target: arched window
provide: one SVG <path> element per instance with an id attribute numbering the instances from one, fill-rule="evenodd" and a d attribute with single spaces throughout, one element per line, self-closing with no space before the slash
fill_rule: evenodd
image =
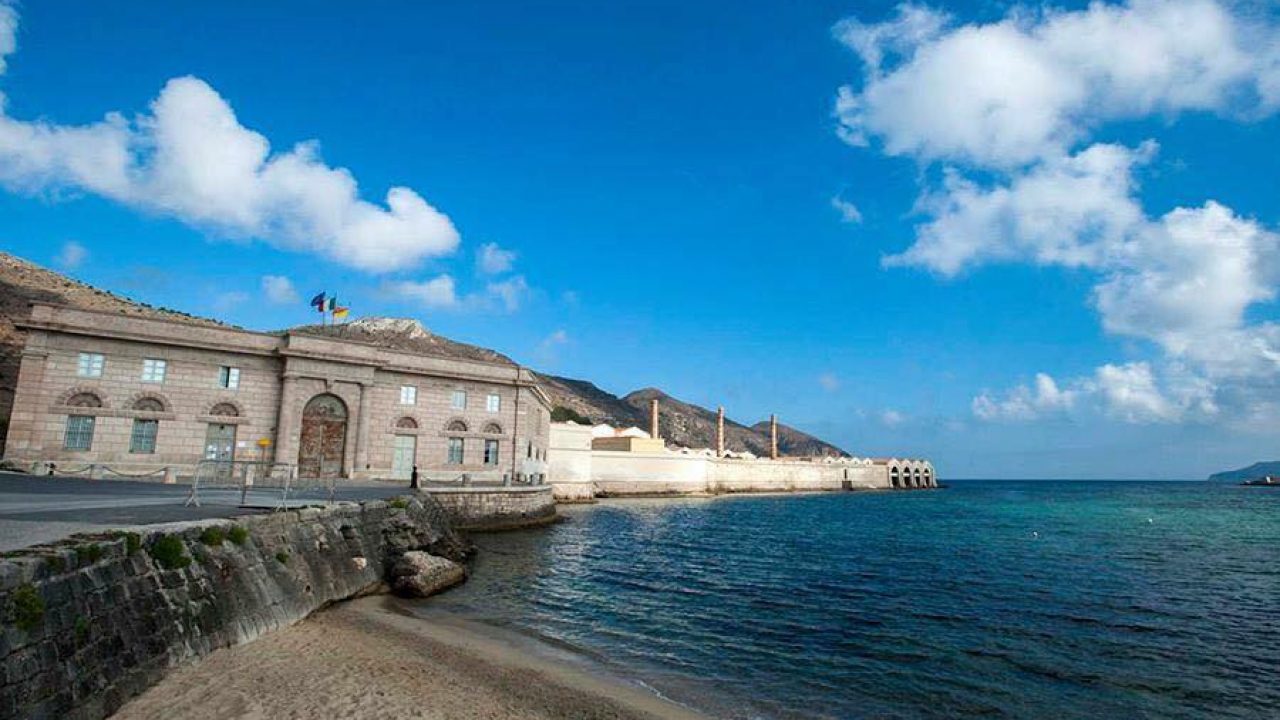
<path id="1" fill-rule="evenodd" d="M 411 417 L 400 417 L 396 422 L 396 427 L 403 429 L 418 429 L 418 423 Z"/>
<path id="2" fill-rule="evenodd" d="M 148 412 L 163 412 L 165 409 L 163 402 L 156 398 L 152 397 L 144 397 L 139 399 L 134 403 L 133 408 L 135 411 Z"/>
<path id="3" fill-rule="evenodd" d="M 218 403 L 212 407 L 209 414 L 213 416 L 228 417 L 237 417 L 239 413 L 237 408 L 233 403 Z"/>
<path id="4" fill-rule="evenodd" d="M 453 420 L 446 427 L 447 431 L 452 432 L 468 432 L 468 427 L 464 421 L 460 420 Z"/>
<path id="5" fill-rule="evenodd" d="M 503 431 L 501 427 L 498 423 L 488 423 L 484 428 L 483 433 L 490 434 L 501 435 Z"/>
<path id="6" fill-rule="evenodd" d="M 93 393 L 89 392 L 81 392 L 73 395 L 66 401 L 66 405 L 72 407 L 99 408 L 103 407 L 103 403 L 100 397 Z"/>

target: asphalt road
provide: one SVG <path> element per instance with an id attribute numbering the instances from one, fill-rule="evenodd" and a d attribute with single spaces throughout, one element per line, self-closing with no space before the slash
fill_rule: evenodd
<path id="1" fill-rule="evenodd" d="M 139 482 L 50 477 L 0 473 L 0 552 L 55 540 L 74 533 L 126 528 L 158 523 L 228 517 L 267 512 L 278 503 L 278 493 L 264 491 L 251 493 L 248 499 L 249 507 L 240 507 L 241 493 L 234 489 L 202 490 L 200 494 L 201 507 L 183 507 L 190 491 L 190 486 Z M 408 488 L 392 485 L 340 485 L 335 494 L 337 500 L 359 500 L 382 499 L 404 493 Z M 311 494 L 289 504 L 319 504 L 325 498 Z"/>

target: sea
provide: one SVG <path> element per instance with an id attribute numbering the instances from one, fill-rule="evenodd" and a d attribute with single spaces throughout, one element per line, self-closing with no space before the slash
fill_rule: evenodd
<path id="1" fill-rule="evenodd" d="M 566 521 L 547 528 L 477 536 L 479 552 L 468 584 L 423 603 L 423 615 L 443 614 L 518 635 L 681 704 L 720 718 L 1280 718 L 1280 490 L 1198 482 L 960 481 L 938 490 L 615 501 L 566 509 Z"/>

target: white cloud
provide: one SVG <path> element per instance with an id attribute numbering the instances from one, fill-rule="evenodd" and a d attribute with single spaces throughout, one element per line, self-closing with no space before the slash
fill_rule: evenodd
<path id="1" fill-rule="evenodd" d="M 1034 388 L 1022 385 L 1016 387 L 1002 398 L 994 397 L 987 393 L 980 394 L 972 400 L 972 409 L 974 415 L 983 420 L 1032 420 L 1044 415 L 1071 409 L 1074 405 L 1079 392 L 1075 390 L 1061 389 L 1052 377 L 1044 373 L 1037 373 Z"/>
<path id="2" fill-rule="evenodd" d="M 455 308 L 460 304 L 456 291 L 454 279 L 448 275 L 442 275 L 424 282 L 404 281 L 389 283 L 385 286 L 390 293 L 401 298 L 414 301 L 428 308 L 437 309 Z"/>
<path id="3" fill-rule="evenodd" d="M 16 10 L 6 3 L 0 2 L 0 75 L 7 70 L 6 58 L 17 50 L 17 39 L 18 17 Z"/>
<path id="4" fill-rule="evenodd" d="M 486 295 L 489 300 L 495 301 L 508 313 L 518 310 L 531 291 L 523 276 L 516 276 L 507 280 L 490 283 L 486 286 Z"/>
<path id="5" fill-rule="evenodd" d="M 476 255 L 476 262 L 477 268 L 482 274 L 495 275 L 507 272 L 513 268 L 517 255 L 514 251 L 502 249 L 495 243 L 484 243 L 478 249 Z"/>
<path id="6" fill-rule="evenodd" d="M 860 224 L 863 220 L 862 214 L 856 205 L 838 196 L 831 198 L 831 205 L 839 213 L 842 222 L 850 224 Z"/>
<path id="7" fill-rule="evenodd" d="M 356 180 L 346 168 L 333 168 L 320 160 L 316 142 L 302 143 L 285 152 L 273 152 L 266 137 L 241 125 L 230 105 L 204 81 L 190 76 L 168 80 L 147 113 L 130 120 L 120 113 L 110 113 L 100 122 L 77 126 L 14 119 L 5 113 L 0 95 L 0 183 L 13 190 L 34 193 L 67 190 L 94 193 L 137 209 L 172 216 L 188 224 L 230 238 L 257 238 L 284 249 L 315 253 L 351 267 L 372 272 L 391 271 L 454 252 L 460 237 L 449 219 L 408 187 L 391 187 L 382 206 L 360 199 Z M 0 10 L 0 57 L 12 42 L 16 19 L 10 7 L 7 14 Z"/>
<path id="8" fill-rule="evenodd" d="M 839 378 L 833 373 L 828 372 L 818 375 L 818 383 L 824 391 L 829 393 L 838 391 L 841 384 Z"/>
<path id="9" fill-rule="evenodd" d="M 1093 302 L 1106 332 L 1151 342 L 1159 360 L 1107 364 L 1060 387 L 1048 375 L 999 395 L 983 393 L 973 399 L 973 414 L 984 419 L 1029 419 L 1066 409 L 1086 397 L 1092 408 L 1129 422 L 1172 422 L 1225 416 L 1257 416 L 1259 407 L 1280 403 L 1280 324 L 1250 320 L 1250 308 L 1273 301 L 1280 276 L 1280 241 L 1276 233 L 1212 200 L 1154 215 L 1141 205 L 1137 173 L 1149 164 L 1159 148 L 1153 139 L 1133 147 L 1089 142 L 1094 131 L 1111 122 L 1203 112 L 1235 120 L 1265 117 L 1280 108 L 1280 31 L 1267 14 L 1209 0 L 1134 0 L 1119 4 L 1095 3 L 1076 11 L 1013 8 L 1000 22 L 961 25 L 945 14 L 913 6 L 901 6 L 896 17 L 885 23 L 842 22 L 834 33 L 862 59 L 865 74 L 859 87 L 841 87 L 835 104 L 842 138 L 854 145 L 878 145 L 886 154 L 910 156 L 923 165 L 923 190 L 915 209 L 924 217 L 910 248 L 885 258 L 885 266 L 917 266 L 949 277 L 980 265 L 1001 262 L 1077 268 L 1094 277 Z"/>
<path id="10" fill-rule="evenodd" d="M 227 291 L 216 294 L 213 299 L 212 306 L 215 312 L 219 314 L 224 314 L 241 305 L 249 299 L 249 294 L 242 291 Z"/>
<path id="11" fill-rule="evenodd" d="M 955 25 L 948 16 L 913 5 L 901 6 L 892 21 L 868 24 L 852 18 L 835 26 L 836 36 L 860 56 L 866 71 L 860 88 L 840 87 L 836 108 L 843 138 L 858 146 L 878 139 L 888 154 L 961 161 L 1008 168 L 1063 154 L 1102 122 L 1197 110 L 1235 116 L 1271 112 L 1280 102 L 1280 55 L 1270 27 L 1211 0 L 1135 0 L 1115 5 L 1096 3 L 1077 11 L 1015 9 L 1004 19 L 994 23 Z"/>
<path id="12" fill-rule="evenodd" d="M 538 345 L 535 351 L 537 361 L 545 365 L 553 365 L 558 361 L 559 349 L 566 345 L 571 341 L 566 329 L 557 329 L 542 340 Z"/>
<path id="13" fill-rule="evenodd" d="M 880 413 L 879 419 L 884 426 L 892 428 L 903 424 L 907 419 L 905 415 L 898 411 L 893 409 L 886 409 Z"/>
<path id="14" fill-rule="evenodd" d="M 262 291 L 269 302 L 276 304 L 294 304 L 302 302 L 300 296 L 290 278 L 283 276 L 267 275 L 262 277 L 261 282 Z"/>
<path id="15" fill-rule="evenodd" d="M 73 241 L 67 241 L 62 247 L 60 252 L 56 259 L 58 265 L 68 270 L 74 270 L 80 267 L 90 254 L 87 248 L 79 242 Z"/>

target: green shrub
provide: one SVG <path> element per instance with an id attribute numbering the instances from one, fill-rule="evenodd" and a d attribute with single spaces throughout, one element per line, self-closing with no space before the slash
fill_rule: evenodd
<path id="1" fill-rule="evenodd" d="M 123 538 L 126 542 L 126 549 L 127 555 L 131 556 L 141 549 L 142 544 L 141 537 L 138 533 L 132 532 L 116 531 L 112 536 L 117 539 Z"/>
<path id="2" fill-rule="evenodd" d="M 290 558 L 289 554 L 283 551 L 280 551 L 275 554 L 275 559 L 282 564 L 287 564 Z"/>
<path id="3" fill-rule="evenodd" d="M 45 563 L 51 573 L 61 573 L 65 570 L 66 566 L 64 558 L 60 555 L 52 555 L 45 558 Z"/>
<path id="4" fill-rule="evenodd" d="M 202 532 L 199 539 L 204 545 L 217 547 L 222 545 L 226 537 L 226 532 L 220 527 L 207 527 Z"/>
<path id="5" fill-rule="evenodd" d="M 235 525 L 228 531 L 227 536 L 230 541 L 237 545 L 244 545 L 249 536 L 248 530 L 242 526 L 238 525 Z"/>
<path id="6" fill-rule="evenodd" d="M 187 567 L 191 562 L 191 558 L 185 554 L 185 547 L 181 539 L 175 535 L 166 534 L 154 541 L 149 548 L 149 553 L 163 568 L 172 570 Z"/>
<path id="7" fill-rule="evenodd" d="M 80 616 L 75 620 L 74 631 L 77 644 L 83 645 L 88 638 L 90 629 L 89 621 L 85 616 Z"/>
<path id="8" fill-rule="evenodd" d="M 14 590 L 11 596 L 16 626 L 23 631 L 29 632 L 35 628 L 42 622 L 45 611 L 45 604 L 33 585 L 28 583 L 20 586 Z"/>
<path id="9" fill-rule="evenodd" d="M 392 499 L 388 502 L 389 506 L 395 509 L 403 509 L 407 508 L 409 503 L 407 499 L 401 497 L 397 497 Z"/>
<path id="10" fill-rule="evenodd" d="M 592 425 L 590 419 L 582 415 L 571 408 L 563 406 L 556 406 L 551 413 L 551 420 L 554 422 L 565 422 L 570 421 L 584 425 Z"/>
<path id="11" fill-rule="evenodd" d="M 77 560 L 80 565 L 92 564 L 101 559 L 103 555 L 102 547 L 96 543 L 75 547 Z"/>

